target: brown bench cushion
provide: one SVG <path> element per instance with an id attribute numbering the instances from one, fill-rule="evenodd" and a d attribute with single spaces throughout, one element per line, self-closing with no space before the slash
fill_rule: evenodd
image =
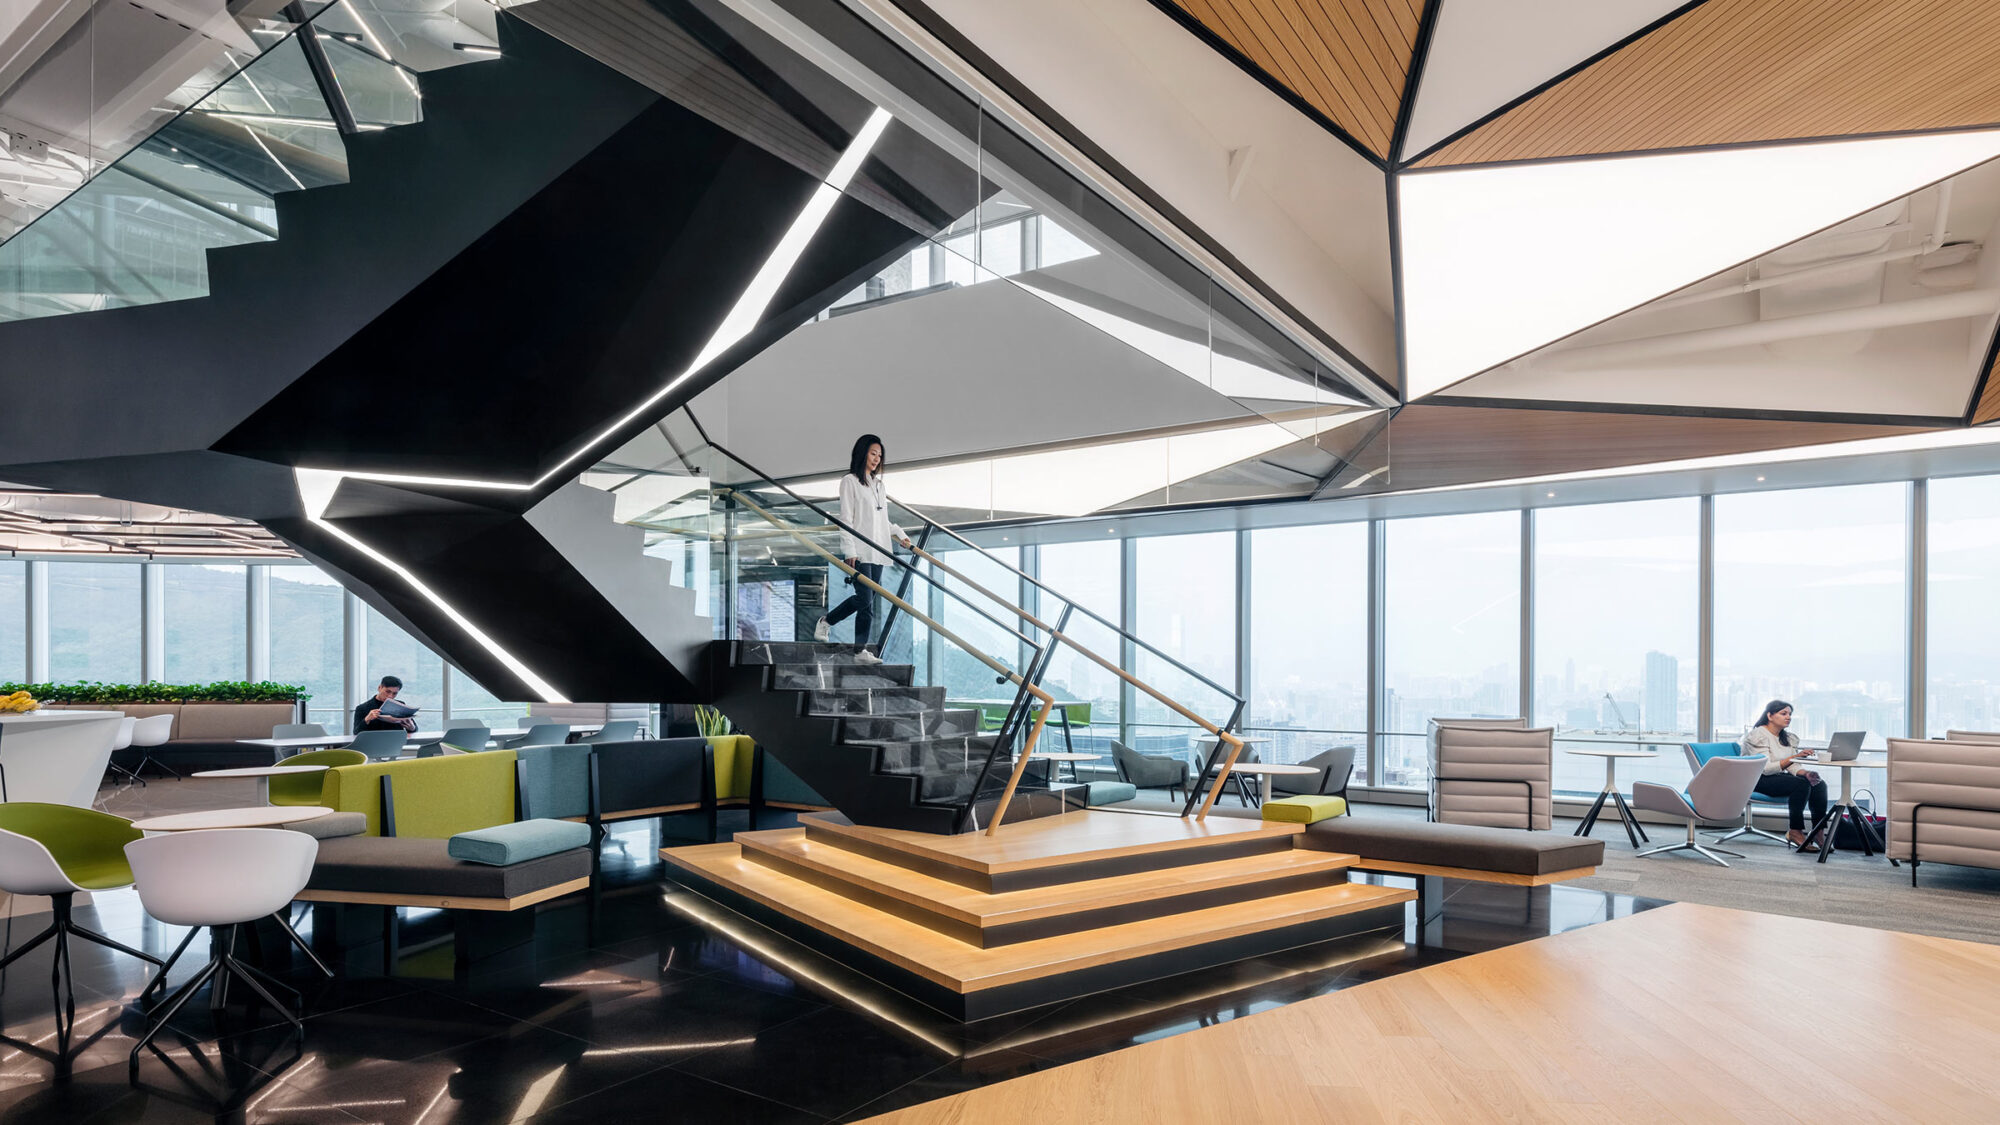
<path id="1" fill-rule="evenodd" d="M 447 839 L 351 836 L 322 840 L 307 890 L 389 894 L 511 899 L 591 875 L 590 849 L 578 848 L 504 867 L 460 861 L 447 855 Z"/>
<path id="2" fill-rule="evenodd" d="M 1408 818 L 1356 817 L 1333 818 L 1309 825 L 1297 845 L 1318 850 L 1356 854 L 1368 860 L 1487 871 L 1532 876 L 1597 866 L 1603 858 L 1603 841 L 1561 833 L 1435 823 Z"/>

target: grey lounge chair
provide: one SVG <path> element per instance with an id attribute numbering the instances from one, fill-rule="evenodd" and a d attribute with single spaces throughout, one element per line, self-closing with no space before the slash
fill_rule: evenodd
<path id="1" fill-rule="evenodd" d="M 1184 759 L 1144 755 L 1114 740 L 1111 743 L 1115 768 L 1120 779 L 1139 788 L 1164 788 L 1169 790 L 1175 798 L 1180 799 L 1188 783 L 1188 764 Z"/>
<path id="2" fill-rule="evenodd" d="M 640 723 L 634 720 L 618 720 L 607 722 L 594 734 L 579 739 L 580 742 L 593 744 L 626 742 L 638 739 L 640 734 Z"/>
<path id="3" fill-rule="evenodd" d="M 1639 857 L 1648 857 L 1668 852 L 1690 850 L 1722 866 L 1730 866 L 1721 856 L 1742 857 L 1741 853 L 1705 846 L 1696 840 L 1696 829 L 1699 822 L 1726 823 L 1740 817 L 1751 793 L 1763 773 L 1764 757 L 1711 757 L 1692 778 L 1685 793 L 1657 783 L 1638 781 L 1633 784 L 1632 806 L 1686 819 L 1686 841 L 1638 852 Z"/>
<path id="4" fill-rule="evenodd" d="M 1279 775 L 1272 778 L 1274 794 L 1283 796 L 1306 795 L 1336 795 L 1345 799 L 1357 750 L 1354 746 L 1342 746 L 1327 750 L 1301 761 L 1298 765 L 1317 768 L 1320 772 L 1316 776 L 1300 775 Z M 1347 812 L 1352 815 L 1351 803 Z"/>
<path id="5" fill-rule="evenodd" d="M 419 748 L 418 757 L 440 756 L 448 749 L 465 752 L 478 752 L 488 749 L 491 739 L 488 727 L 482 722 L 472 722 L 458 720 L 456 725 L 448 728 L 437 742 Z"/>
<path id="6" fill-rule="evenodd" d="M 348 748 L 363 753 L 370 761 L 387 761 L 399 758 L 407 742 L 407 732 L 400 730 L 375 730 L 361 732 L 355 735 Z"/>
<path id="7" fill-rule="evenodd" d="M 515 748 L 537 745 L 558 745 L 566 742 L 570 731 L 569 725 L 565 723 L 538 723 L 531 726 L 525 735 L 500 743 L 501 748 Z"/>

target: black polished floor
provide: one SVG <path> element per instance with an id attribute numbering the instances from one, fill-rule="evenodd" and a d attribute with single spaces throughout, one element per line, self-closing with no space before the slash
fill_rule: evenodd
<path id="1" fill-rule="evenodd" d="M 601 893 L 551 904 L 539 918 L 536 942 L 455 977 L 449 940 L 426 944 L 443 919 L 405 910 L 406 949 L 386 974 L 379 944 L 351 951 L 338 979 L 327 983 L 296 959 L 278 974 L 308 998 L 302 1039 L 267 1011 L 235 1007 L 216 1018 L 202 1002 L 190 1004 L 132 1072 L 125 1057 L 147 1024 L 134 1002 L 146 978 L 137 961 L 83 944 L 74 947 L 78 1026 L 66 1046 L 55 1029 L 47 947 L 32 952 L 0 976 L 0 1120 L 10 1123 L 233 1121 L 399 1123 L 643 1120 L 734 1122 L 852 1120 L 1259 1011 L 1463 955 L 1626 915 L 1657 903 L 1561 886 L 1535 889 L 1451 883 L 1441 947 L 1418 950 L 1393 932 L 1290 952 L 971 1025 L 953 1023 L 671 883 L 658 859 L 659 825 L 649 822 L 619 828 L 604 845 Z M 131 891 L 96 896 L 77 921 L 163 956 L 185 932 L 152 922 Z M 0 919 L 0 945 L 10 949 L 46 924 L 46 911 Z M 189 977 L 202 962 L 199 939 L 170 983 Z M 696 818 L 678 818 L 667 830 L 698 831 Z M 45 900 L 15 900 L 9 907 L 26 912 Z M 744 828 L 742 815 L 724 819 L 724 831 Z"/>

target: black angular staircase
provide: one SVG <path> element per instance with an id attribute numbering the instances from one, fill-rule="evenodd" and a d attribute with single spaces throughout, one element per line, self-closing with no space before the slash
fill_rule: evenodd
<path id="1" fill-rule="evenodd" d="M 997 791 L 1016 763 L 1011 751 L 993 754 L 998 733 L 981 733 L 979 711 L 947 707 L 943 686 L 912 686 L 915 667 L 903 664 L 858 664 L 858 646 L 828 643 L 735 641 L 714 643 L 709 650 L 717 705 L 736 725 L 857 824 L 945 834 L 985 824 L 997 801 Z M 1082 808 L 1083 786 L 1045 783 L 1032 767 L 1007 809 L 1008 824 Z"/>

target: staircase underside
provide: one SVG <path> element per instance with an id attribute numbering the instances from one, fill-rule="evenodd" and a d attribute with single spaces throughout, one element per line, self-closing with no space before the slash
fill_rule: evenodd
<path id="1" fill-rule="evenodd" d="M 1208 821 L 1096 811 L 1006 825 L 995 835 L 948 836 L 856 826 L 834 813 L 802 816 L 800 829 L 744 833 L 730 843 L 661 850 L 682 882 L 956 1019 L 972 1021 L 1366 932 L 1401 928 L 1412 890 L 1348 882 L 1347 868 L 1357 857 L 1293 848 L 1301 827 L 1235 819 Z"/>

